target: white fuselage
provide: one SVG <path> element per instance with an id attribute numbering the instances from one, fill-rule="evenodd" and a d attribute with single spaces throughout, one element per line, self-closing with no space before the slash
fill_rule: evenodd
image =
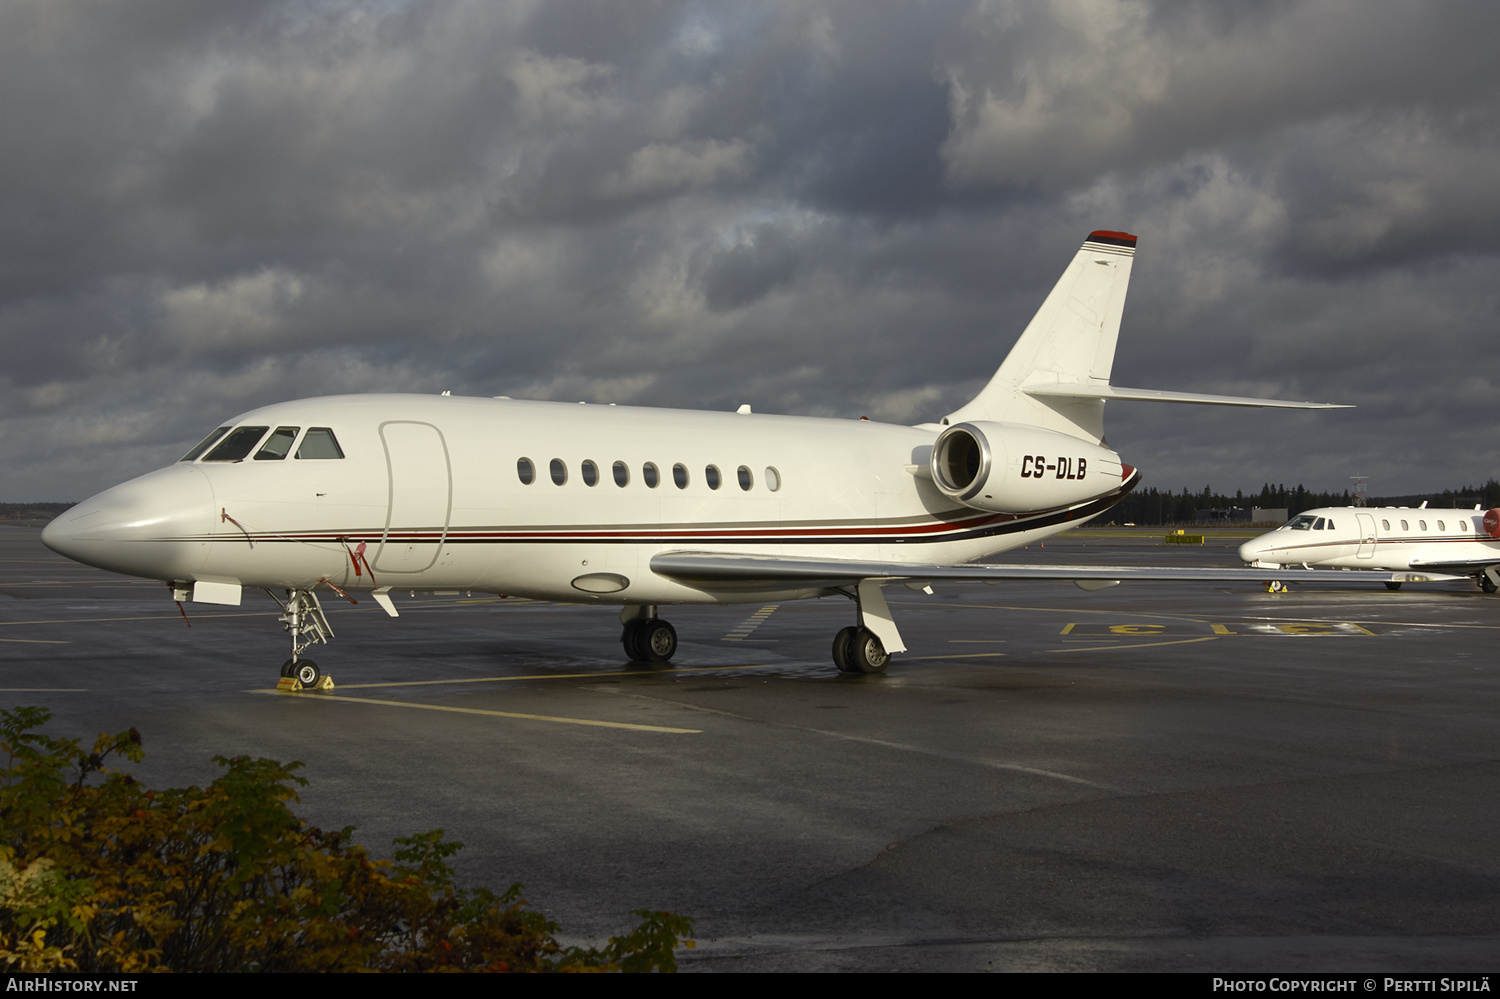
<path id="1" fill-rule="evenodd" d="M 1341 568 L 1401 570 L 1472 563 L 1477 567 L 1500 560 L 1500 540 L 1487 534 L 1484 527 L 1485 510 L 1477 509 L 1448 509 L 1389 507 L 1346 507 L 1308 510 L 1278 529 L 1246 542 L 1238 551 L 1243 560 L 1254 565 L 1305 565 Z"/>
<path id="2" fill-rule="evenodd" d="M 906 427 L 863 421 L 435 396 L 364 395 L 320 398 L 273 405 L 242 415 L 225 426 L 284 428 L 332 430 L 345 457 L 183 461 L 107 491 L 69 510 L 47 529 L 46 543 L 75 559 L 119 572 L 182 583 L 199 582 L 279 589 L 310 589 L 324 582 L 345 590 L 475 590 L 562 600 L 628 604 L 752 601 L 774 594 L 811 597 L 818 589 L 714 588 L 653 574 L 649 559 L 663 551 L 703 551 L 877 560 L 965 562 L 1058 533 L 1108 509 L 1135 480 L 1114 454 L 1087 462 L 1089 498 L 1019 514 L 989 512 L 955 503 L 933 486 L 926 462 L 940 426 Z M 529 484 L 517 468 L 522 458 L 531 464 Z M 1014 455 L 1014 463 L 1035 462 L 1037 455 Z"/>

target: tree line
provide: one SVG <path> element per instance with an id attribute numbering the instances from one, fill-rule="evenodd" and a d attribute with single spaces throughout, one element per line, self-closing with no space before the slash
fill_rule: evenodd
<path id="1" fill-rule="evenodd" d="M 1299 484 L 1294 487 L 1266 483 L 1258 493 L 1247 494 L 1238 489 L 1233 496 L 1216 492 L 1208 484 L 1196 493 L 1184 487 L 1180 493 L 1139 488 L 1125 497 L 1097 522 L 1130 523 L 1161 526 L 1196 523 L 1196 511 L 1200 509 L 1286 509 L 1289 518 L 1305 510 L 1322 507 L 1353 506 L 1352 492 L 1314 492 Z M 1492 478 L 1482 486 L 1470 486 L 1417 495 L 1369 497 L 1366 506 L 1418 506 L 1425 501 L 1434 507 L 1465 507 L 1477 504 L 1486 509 L 1500 505 L 1500 483 Z"/>

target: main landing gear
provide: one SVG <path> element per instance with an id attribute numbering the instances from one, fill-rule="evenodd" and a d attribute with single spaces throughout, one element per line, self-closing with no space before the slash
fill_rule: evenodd
<path id="1" fill-rule="evenodd" d="M 891 653 L 905 651 L 905 647 L 896 628 L 878 581 L 874 580 L 863 580 L 851 591 L 843 591 L 856 602 L 858 609 L 858 624 L 841 629 L 835 636 L 832 648 L 832 658 L 840 673 L 882 674 L 889 664 Z"/>
<path id="2" fill-rule="evenodd" d="M 316 596 L 311 590 L 288 590 L 285 603 L 271 594 L 282 607 L 283 613 L 278 619 L 291 637 L 291 658 L 284 663 L 281 669 L 281 678 L 294 680 L 306 689 L 331 686 L 331 681 L 322 674 L 314 661 L 300 658 L 302 652 L 317 643 L 326 644 L 333 634 Z"/>
<path id="3" fill-rule="evenodd" d="M 866 628 L 850 626 L 842 629 L 835 635 L 832 650 L 833 661 L 841 673 L 883 674 L 891 659 L 879 638 Z"/>
<path id="4" fill-rule="evenodd" d="M 675 628 L 668 622 L 656 617 L 656 607 L 652 605 L 628 606 L 621 613 L 623 628 L 621 643 L 631 662 L 648 663 L 667 663 L 677 651 L 678 640 Z"/>

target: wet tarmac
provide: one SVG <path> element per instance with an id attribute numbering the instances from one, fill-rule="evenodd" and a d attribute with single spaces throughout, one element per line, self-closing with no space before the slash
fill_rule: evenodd
<path id="1" fill-rule="evenodd" d="M 160 785 L 213 780 L 212 755 L 251 754 L 307 763 L 300 815 L 327 827 L 357 826 L 360 840 L 383 853 L 393 837 L 440 826 L 468 846 L 458 857 L 462 878 L 501 889 L 513 881 L 572 938 L 600 938 L 628 927 L 632 908 L 668 908 L 696 917 L 700 941 L 683 970 L 910 970 L 1489 971 L 1500 965 L 1500 672 L 1492 644 L 1500 635 L 1500 600 L 1465 584 L 1408 585 L 1397 593 L 1352 575 L 1274 595 L 1252 585 L 1128 584 L 1089 594 L 1065 583 L 950 586 L 928 595 L 893 586 L 886 591 L 909 648 L 883 676 L 839 676 L 828 658 L 832 636 L 854 613 L 845 600 L 664 610 L 682 640 L 672 667 L 646 670 L 624 660 L 615 611 L 481 595 L 396 596 L 401 618 L 390 620 L 371 602 L 324 601 L 337 639 L 312 654 L 336 684 L 332 693 L 278 694 L 272 689 L 287 646 L 271 598 L 248 592 L 242 608 L 188 605 L 189 628 L 164 587 L 76 566 L 43 548 L 35 528 L 0 527 L 0 704 L 42 704 L 56 713 L 51 731 L 81 737 L 135 726 L 145 735 L 144 779 Z M 1004 560 L 1233 566 L 1237 537 L 1188 548 L 1141 530 L 1130 536 L 1074 536 Z"/>

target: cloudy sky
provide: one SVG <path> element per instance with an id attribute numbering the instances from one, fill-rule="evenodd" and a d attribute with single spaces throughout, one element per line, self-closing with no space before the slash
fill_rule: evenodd
<path id="1" fill-rule="evenodd" d="M 1431 490 L 1500 475 L 1500 256 L 1500 5 L 1486 3 L 888 2 L 236 2 L 6 0 L 0 21 L 0 501 L 76 499 L 172 460 L 223 419 L 264 403 L 320 394 L 397 390 L 780 412 L 922 423 L 958 407 L 986 380 L 1090 229 L 1126 229 L 1141 238 L 1113 378 L 1129 386 L 1351 402 L 1358 409 L 1315 414 L 1111 403 L 1108 440 L 1158 488 L 1258 489 L 1265 480 L 1333 490 L 1364 474 L 1374 494 Z"/>

